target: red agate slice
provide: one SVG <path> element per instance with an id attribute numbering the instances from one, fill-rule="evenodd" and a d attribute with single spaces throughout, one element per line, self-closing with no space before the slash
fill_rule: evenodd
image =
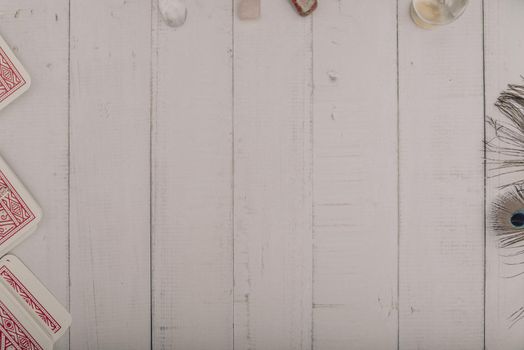
<path id="1" fill-rule="evenodd" d="M 317 7 L 318 5 L 318 1 L 316 0 L 291 0 L 298 13 L 302 16 L 306 16 L 313 12 Z"/>

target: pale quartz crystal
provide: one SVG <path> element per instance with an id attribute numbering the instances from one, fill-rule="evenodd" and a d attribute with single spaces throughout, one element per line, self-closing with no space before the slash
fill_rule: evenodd
<path id="1" fill-rule="evenodd" d="M 423 28 L 429 29 L 433 27 L 450 23 L 454 21 L 462 15 L 468 3 L 468 0 L 412 0 L 411 11 L 411 15 L 414 22 L 419 26 Z"/>
<path id="2" fill-rule="evenodd" d="M 238 10 L 238 15 L 239 19 L 244 20 L 254 20 L 259 18 L 260 16 L 260 0 L 243 0 L 239 3 Z"/>
<path id="3" fill-rule="evenodd" d="M 186 20 L 187 16 L 187 10 L 186 5 L 184 0 L 159 0 L 159 10 L 166 24 L 172 27 L 178 27 L 184 24 Z"/>

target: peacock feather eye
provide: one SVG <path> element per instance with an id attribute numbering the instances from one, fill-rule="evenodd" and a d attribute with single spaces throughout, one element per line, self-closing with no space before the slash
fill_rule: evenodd
<path id="1" fill-rule="evenodd" d="M 519 243 L 524 243 L 524 189 L 518 186 L 515 186 L 502 194 L 494 201 L 491 214 L 491 226 L 492 228 L 499 238 L 500 246 L 503 248 L 511 248 L 520 245 Z"/>
<path id="2" fill-rule="evenodd" d="M 493 203 L 490 218 L 491 228 L 498 238 L 500 248 L 511 250 L 502 257 L 512 258 L 524 254 L 524 175 L 524 148 L 524 85 L 510 84 L 506 90 L 501 93 L 495 104 L 503 117 L 498 120 L 490 117 L 486 120 L 494 137 L 485 140 L 486 161 L 487 169 L 493 177 L 499 177 L 501 194 Z M 509 316 L 510 328 L 524 319 L 524 305 Z M 515 266 L 522 266 L 524 261 L 507 263 L 505 264 Z M 524 275 L 524 271 L 507 277 L 511 278 Z"/>
<path id="3" fill-rule="evenodd" d="M 521 210 L 514 212 L 511 216 L 510 221 L 514 228 L 524 228 L 524 209 L 521 209 Z"/>

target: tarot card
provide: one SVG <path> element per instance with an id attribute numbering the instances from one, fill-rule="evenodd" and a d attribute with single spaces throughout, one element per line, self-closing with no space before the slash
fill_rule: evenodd
<path id="1" fill-rule="evenodd" d="M 20 181 L 0 156 L 0 256 L 5 254 L 34 232 L 38 223 L 42 217 L 42 211 L 38 205 Z"/>
<path id="2" fill-rule="evenodd" d="M 65 309 L 56 299 L 27 268 L 23 265 L 19 259 L 9 254 L 0 260 L 0 286 L 6 290 L 15 306 L 11 306 L 12 313 L 17 313 L 20 324 L 35 340 L 39 339 L 38 343 L 42 349 L 52 349 L 52 345 L 67 331 L 71 324 L 71 316 Z M 4 293 L 0 290 L 0 308 L 4 298 Z M 37 347 L 27 347 L 27 349 L 40 349 Z M 0 350 L 5 349 L 0 346 Z M 20 349 L 26 349 L 24 346 Z"/>
<path id="3" fill-rule="evenodd" d="M 51 350 L 53 347 L 53 342 L 29 315 L 24 309 L 22 305 L 15 299 L 4 285 L 0 283 L 0 350 Z"/>
<path id="4" fill-rule="evenodd" d="M 0 109 L 2 109 L 29 89 L 31 83 L 30 76 L 16 57 L 4 39 L 0 35 Z"/>

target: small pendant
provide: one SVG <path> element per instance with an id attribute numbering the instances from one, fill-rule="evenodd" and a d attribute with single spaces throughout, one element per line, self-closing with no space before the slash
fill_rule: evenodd
<path id="1" fill-rule="evenodd" d="M 318 1 L 316 0 L 291 0 L 298 13 L 302 16 L 306 16 L 313 12 L 317 7 L 318 5 Z"/>

